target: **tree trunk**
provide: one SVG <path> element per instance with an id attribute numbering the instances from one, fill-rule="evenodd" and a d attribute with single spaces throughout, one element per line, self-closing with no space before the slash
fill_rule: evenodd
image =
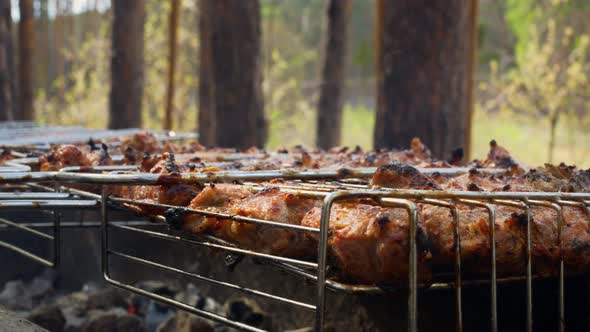
<path id="1" fill-rule="evenodd" d="M 339 145 L 341 136 L 341 130 L 343 99 L 343 94 L 345 86 L 345 80 L 344 80 L 346 64 L 348 43 L 348 28 L 351 12 L 352 0 L 330 0 L 327 9 L 327 34 L 322 77 L 321 91 L 318 105 L 317 136 L 317 145 L 322 148 L 328 148 Z"/>
<path id="2" fill-rule="evenodd" d="M 198 122 L 199 138 L 200 142 L 206 146 L 214 145 L 214 129 L 215 129 L 213 113 L 214 107 L 213 101 L 212 78 L 211 58 L 210 31 L 210 19 L 208 15 L 210 11 L 209 6 L 210 1 L 200 0 L 199 15 L 199 37 L 200 41 L 199 50 L 199 103 Z"/>
<path id="3" fill-rule="evenodd" d="M 34 48 L 34 29 L 33 0 L 19 0 L 20 15 L 18 44 L 19 43 L 19 94 L 19 103 L 20 109 L 15 115 L 15 120 L 33 120 L 33 116 L 34 112 L 33 107 L 33 63 L 32 63 Z"/>
<path id="4" fill-rule="evenodd" d="M 201 72 L 208 71 L 201 78 L 201 97 L 207 95 L 212 100 L 205 100 L 207 109 L 203 107 L 202 100 L 200 110 L 205 116 L 211 116 L 212 120 L 208 124 L 199 122 L 200 131 L 208 131 L 207 126 L 213 126 L 210 144 L 226 147 L 246 148 L 252 146 L 263 146 L 266 138 L 266 123 L 263 112 L 261 50 L 260 7 L 258 0 L 245 1 L 239 0 L 201 0 L 203 2 L 201 17 L 207 26 L 201 33 Z"/>
<path id="5" fill-rule="evenodd" d="M 111 65 L 110 119 L 109 128 L 115 129 L 120 128 L 141 127 L 141 117 L 144 80 L 144 32 L 145 10 L 145 0 L 113 0 L 112 52 Z"/>
<path id="6" fill-rule="evenodd" d="M 466 143 L 468 114 L 472 110 L 469 103 L 472 57 L 472 49 L 476 47 L 472 32 L 475 22 L 470 16 L 474 12 L 475 0 L 456 0 L 440 1 L 418 0 L 381 1 L 382 11 L 382 31 L 377 31 L 378 42 L 377 101 L 378 105 L 374 139 L 376 148 L 400 148 L 408 146 L 414 136 L 420 137 L 430 148 L 436 157 L 443 158 L 451 154 L 452 150 L 458 147 L 464 147 Z"/>
<path id="7" fill-rule="evenodd" d="M 468 16 L 470 20 L 469 27 L 471 28 L 470 33 L 470 47 L 466 47 L 465 50 L 469 57 L 469 66 L 466 73 L 467 79 L 465 80 L 467 97 L 465 99 L 467 111 L 465 113 L 466 118 L 465 129 L 464 160 L 471 160 L 472 154 L 472 129 L 475 89 L 474 89 L 477 60 L 478 19 L 479 9 L 479 0 L 471 0 L 472 2 Z"/>
<path id="8" fill-rule="evenodd" d="M 171 9 L 169 23 L 169 45 L 168 68 L 168 82 L 166 100 L 165 120 L 164 129 L 168 130 L 172 130 L 172 124 L 173 102 L 175 91 L 175 72 L 177 56 L 177 34 L 180 0 L 171 0 Z"/>
<path id="9" fill-rule="evenodd" d="M 12 107 L 11 82 L 12 78 L 10 74 L 9 59 L 10 55 L 9 50 L 9 42 L 11 38 L 9 25 L 12 23 L 5 14 L 7 10 L 10 11 L 10 0 L 0 0 L 0 121 L 13 120 Z"/>

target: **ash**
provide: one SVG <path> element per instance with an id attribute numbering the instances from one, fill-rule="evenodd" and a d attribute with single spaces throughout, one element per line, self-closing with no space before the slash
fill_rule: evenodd
<path id="1" fill-rule="evenodd" d="M 224 332 L 232 332 L 236 330 L 221 324 L 204 319 L 162 304 L 151 299 L 109 286 L 101 286 L 91 283 L 85 284 L 80 290 L 73 292 L 65 292 L 57 290 L 57 274 L 49 269 L 29 281 L 15 280 L 6 282 L 0 289 L 0 309 L 16 317 L 25 319 L 49 331 L 84 332 L 112 331 L 139 332 L 170 332 L 174 331 L 189 332 L 197 331 Z M 141 281 L 134 286 L 163 296 L 175 299 L 197 308 L 225 316 L 231 319 L 264 329 L 273 329 L 270 317 L 252 299 L 240 298 L 230 298 L 224 303 L 220 303 L 205 295 L 194 285 L 190 283 L 179 289 L 159 281 Z M 3 326 L 4 322 L 0 321 L 0 331 L 9 331 L 8 326 Z"/>

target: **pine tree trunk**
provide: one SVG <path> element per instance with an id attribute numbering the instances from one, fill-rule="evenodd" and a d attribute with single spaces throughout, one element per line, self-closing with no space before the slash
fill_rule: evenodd
<path id="1" fill-rule="evenodd" d="M 348 28 L 351 12 L 352 0 L 330 0 L 328 4 L 326 16 L 327 21 L 325 54 L 324 59 L 320 97 L 318 105 L 317 138 L 317 145 L 322 148 L 328 148 L 339 145 L 341 134 L 343 96 L 345 85 L 345 75 L 348 43 Z"/>
<path id="2" fill-rule="evenodd" d="M 175 72 L 177 56 L 177 34 L 178 22 L 180 7 L 180 0 L 171 0 L 171 9 L 169 23 L 169 43 L 168 66 L 168 82 L 166 100 L 165 120 L 164 129 L 171 130 L 172 128 L 172 123 L 173 103 L 175 91 Z"/>
<path id="3" fill-rule="evenodd" d="M 110 108 L 109 128 L 122 128 L 141 127 L 142 100 L 144 83 L 144 32 L 145 10 L 145 0 L 113 0 L 113 7 L 112 46 Z"/>
<path id="4" fill-rule="evenodd" d="M 469 82 L 473 73 L 471 69 L 475 39 L 471 36 L 476 20 L 470 19 L 477 1 L 452 0 L 444 1 L 414 0 L 381 1 L 382 11 L 382 31 L 377 31 L 378 43 L 377 101 L 378 105 L 375 130 L 375 147 L 401 148 L 409 145 L 411 139 L 416 136 L 421 138 L 431 149 L 435 156 L 442 158 L 448 156 L 456 147 L 464 147 L 467 142 L 468 113 L 471 112 Z"/>
<path id="5" fill-rule="evenodd" d="M 15 119 L 20 120 L 33 120 L 33 116 L 34 112 L 33 107 L 33 69 L 34 33 L 33 0 L 19 0 L 20 17 L 19 26 L 19 36 L 18 40 L 19 46 L 19 104 L 20 108 L 15 115 Z"/>
<path id="6" fill-rule="evenodd" d="M 199 100 L 198 123 L 199 138 L 200 142 L 206 146 L 210 146 L 214 145 L 214 129 L 215 129 L 213 113 L 214 109 L 212 83 L 211 53 L 210 36 L 210 19 L 208 15 L 210 11 L 209 7 L 210 1 L 204 0 L 200 0 L 199 5 L 199 37 L 200 41 L 199 48 Z"/>
<path id="7" fill-rule="evenodd" d="M 203 2 L 201 17 L 205 19 L 206 28 L 201 33 L 201 73 L 206 72 L 201 78 L 200 97 L 209 96 L 211 100 L 204 100 L 208 109 L 203 107 L 203 99 L 200 108 L 201 113 L 212 118 L 208 124 L 199 122 L 200 132 L 212 131 L 210 144 L 227 147 L 246 148 L 252 146 L 263 146 L 266 138 L 266 123 L 263 112 L 261 48 L 260 7 L 258 0 L 245 1 L 237 0 L 201 0 Z M 214 126 L 210 130 L 207 126 Z"/>
<path id="8" fill-rule="evenodd" d="M 10 0 L 0 0 L 0 121 L 13 120 L 12 106 L 11 81 L 9 55 L 9 42 L 11 38 L 9 25 L 10 26 L 11 22 L 5 14 L 6 10 L 10 11 Z"/>

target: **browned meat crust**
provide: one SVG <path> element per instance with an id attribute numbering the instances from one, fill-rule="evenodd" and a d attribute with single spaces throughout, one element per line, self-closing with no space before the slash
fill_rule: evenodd
<path id="1" fill-rule="evenodd" d="M 436 190 L 441 189 L 434 179 L 420 172 L 415 168 L 409 165 L 398 162 L 395 162 L 388 165 L 379 167 L 371 179 L 371 185 L 388 187 L 393 188 L 410 188 L 417 189 Z"/>
<path id="2" fill-rule="evenodd" d="M 148 132 L 141 132 L 131 136 L 122 138 L 121 140 L 120 151 L 125 157 L 126 161 L 130 163 L 135 163 L 142 160 L 144 153 L 154 154 L 163 152 L 163 148 L 161 144 L 153 134 Z"/>
<path id="3" fill-rule="evenodd" d="M 375 284 L 406 281 L 408 276 L 409 236 L 408 238 L 409 227 L 407 212 L 401 209 L 386 208 L 363 204 L 336 204 L 331 210 L 329 229 L 330 229 L 329 244 L 330 251 L 335 260 L 337 267 L 347 276 L 358 281 Z M 430 280 L 431 273 L 427 262 L 430 256 L 426 250 L 427 242 L 424 236 L 418 236 L 419 253 L 419 280 L 424 281 Z M 301 224 L 306 226 L 319 228 L 320 223 L 321 209 L 316 207 L 307 213 Z"/>
<path id="4" fill-rule="evenodd" d="M 75 166 L 90 166 L 91 162 L 85 153 L 81 149 L 74 145 L 61 145 L 54 147 L 46 154 L 39 158 L 40 170 L 43 171 L 57 171 L 64 167 Z"/>
<path id="5" fill-rule="evenodd" d="M 513 160 L 508 151 L 492 140 L 487 160 L 470 165 L 508 168 L 510 172 L 497 176 L 484 175 L 475 168 L 466 174 L 449 179 L 438 174 L 426 175 L 414 167 L 449 167 L 450 163 L 432 160 L 429 150 L 416 138 L 410 150 L 365 152 L 358 148 L 352 151 L 340 148 L 325 154 L 298 148 L 289 156 L 269 156 L 236 164 L 234 168 L 247 170 L 298 168 L 380 166 L 370 182 L 375 187 L 438 190 L 529 192 L 534 191 L 567 191 L 590 192 L 590 170 L 579 170 L 563 164 L 557 166 L 549 165 L 526 172 Z M 344 275 L 351 279 L 367 283 L 389 283 L 407 280 L 408 244 L 408 218 L 405 211 L 357 202 L 335 205 L 331 214 L 329 244 L 331 258 Z M 248 187 L 234 184 L 214 184 L 203 189 L 197 186 L 173 185 L 122 187 L 113 193 L 125 198 L 202 209 L 296 225 L 319 227 L 321 201 L 302 198 L 273 188 L 256 193 Z M 564 225 L 562 232 L 562 252 L 558 251 L 557 213 L 549 208 L 533 207 L 531 211 L 533 268 L 537 274 L 556 275 L 560 254 L 564 257 L 568 272 L 590 272 L 590 222 L 584 209 L 576 207 L 563 207 Z M 263 252 L 294 257 L 315 256 L 318 237 L 289 230 L 191 214 L 182 218 L 182 229 L 199 234 L 210 234 L 245 247 Z M 453 219 L 448 209 L 419 203 L 420 223 L 420 280 L 428 281 L 433 267 L 436 271 L 452 269 L 454 258 Z M 524 274 L 526 247 L 526 220 L 523 210 L 497 205 L 495 226 L 498 275 Z M 459 227 L 464 272 L 477 274 L 488 273 L 491 249 L 488 213 L 483 208 L 458 205 Z M 193 155 L 184 155 L 179 163 L 170 152 L 158 157 L 162 149 L 173 149 L 156 145 L 150 136 L 138 134 L 126 142 L 127 163 L 138 163 L 141 159 L 141 169 L 152 173 L 173 175 L 192 170 L 190 164 L 202 161 Z M 56 170 L 68 166 L 84 166 L 113 163 L 106 149 L 89 152 L 75 146 L 66 145 L 57 147 L 41 158 L 41 170 Z M 150 214 L 164 212 L 160 209 L 139 207 L 140 211 Z M 458 153 L 448 161 L 454 164 L 460 159 Z M 256 149 L 247 153 L 264 153 Z"/>
<path id="6" fill-rule="evenodd" d="M 201 188 L 195 185 L 179 184 L 164 184 L 162 185 L 138 186 L 118 186 L 112 189 L 111 193 L 117 196 L 134 200 L 148 202 L 153 202 L 163 204 L 179 206 L 187 206 L 191 201 L 199 192 Z M 173 153 L 164 153 L 161 159 L 150 171 L 150 173 L 157 174 L 167 174 L 171 176 L 180 175 L 178 166 L 175 162 Z M 163 209 L 152 208 L 145 206 L 137 206 L 140 212 L 149 213 L 162 213 Z"/>

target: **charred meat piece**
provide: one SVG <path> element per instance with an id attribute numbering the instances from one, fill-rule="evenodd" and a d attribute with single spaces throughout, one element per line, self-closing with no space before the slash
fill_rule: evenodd
<path id="1" fill-rule="evenodd" d="M 315 200 L 301 198 L 291 194 L 283 192 L 276 188 L 269 188 L 256 193 L 251 189 L 240 185 L 228 184 L 215 184 L 207 187 L 193 199 L 189 207 L 196 209 L 205 209 L 213 211 L 295 225 L 299 225 L 305 213 L 318 204 Z M 273 254 L 297 257 L 313 255 L 315 250 L 310 239 L 300 232 L 269 226 L 191 214 L 185 218 L 183 229 L 196 233 L 210 234 L 245 247 Z"/>
<path id="2" fill-rule="evenodd" d="M 187 206 L 200 190 L 199 186 L 184 184 L 174 184 L 174 178 L 181 176 L 178 172 L 179 168 L 175 163 L 173 154 L 169 153 L 164 153 L 161 159 L 150 171 L 150 173 L 162 175 L 162 185 L 132 186 L 121 186 L 119 189 L 119 195 L 122 197 L 141 201 L 152 202 L 163 204 L 179 206 Z M 140 212 L 151 213 L 161 213 L 163 209 L 155 209 L 145 206 L 139 206 Z"/>
<path id="3" fill-rule="evenodd" d="M 155 153 L 159 153 L 163 152 L 163 148 L 161 144 L 153 134 L 148 132 L 141 132 L 135 134 L 131 136 L 122 138 L 120 148 L 121 154 L 123 154 L 127 163 L 135 164 L 136 162 L 141 161 L 143 157 L 145 152 L 152 154 Z"/>
<path id="4" fill-rule="evenodd" d="M 501 180 L 494 176 L 487 175 L 480 172 L 475 169 L 471 169 L 468 173 L 448 179 L 446 183 L 443 184 L 443 188 L 447 190 L 468 191 L 501 191 L 507 183 L 506 179 Z"/>
<path id="5" fill-rule="evenodd" d="M 81 149 L 74 145 L 61 145 L 54 147 L 46 154 L 39 158 L 40 170 L 43 171 L 58 171 L 62 168 L 72 166 L 91 166 L 92 164 L 86 154 Z"/>
<path id="6" fill-rule="evenodd" d="M 226 212 L 228 206 L 231 202 L 245 198 L 254 194 L 251 189 L 240 185 L 219 183 L 221 184 L 211 184 L 202 190 L 189 204 L 189 208 L 198 209 L 204 208 L 219 212 Z M 213 217 L 207 217 L 195 214 L 185 216 L 185 220 L 182 228 L 193 233 L 203 233 L 211 230 L 217 223 L 217 219 Z"/>
<path id="7" fill-rule="evenodd" d="M 371 185 L 378 186 L 401 189 L 404 188 L 422 189 L 431 190 L 438 190 L 442 188 L 430 177 L 420 172 L 415 168 L 407 164 L 396 162 L 391 163 L 391 164 L 379 167 L 371 179 Z"/>
<path id="8" fill-rule="evenodd" d="M 409 262 L 409 225 L 407 212 L 401 209 L 386 208 L 363 204 L 335 204 L 332 209 L 330 216 L 329 251 L 339 269 L 347 276 L 357 281 L 373 284 L 384 284 L 400 282 L 407 282 Z M 430 256 L 426 250 L 427 242 L 424 236 L 418 236 L 419 254 L 419 280 L 427 282 L 430 278 L 430 270 L 427 262 Z M 321 209 L 317 207 L 307 213 L 301 224 L 305 226 L 319 228 L 320 223 Z M 317 236 L 313 237 L 317 243 Z"/>
<path id="9" fill-rule="evenodd" d="M 214 231 L 215 235 L 234 242 L 246 247 L 273 254 L 295 257 L 302 257 L 314 255 L 316 251 L 310 238 L 301 232 L 269 226 L 226 220 L 222 220 Z M 270 188 L 238 201 L 233 201 L 226 210 L 231 214 L 295 225 L 300 225 L 302 219 L 309 210 L 318 205 L 318 201 L 299 197 L 289 193 L 282 192 L 276 188 Z"/>
<path id="10" fill-rule="evenodd" d="M 451 156 L 448 161 L 449 164 L 454 165 L 459 165 L 462 161 L 464 156 L 464 152 L 463 148 L 457 148 L 452 151 Z"/>
<path id="11" fill-rule="evenodd" d="M 590 192 L 590 169 L 585 170 L 581 170 L 575 171 L 571 177 L 568 181 L 568 191 L 577 192 Z"/>
<path id="12" fill-rule="evenodd" d="M 489 239 L 490 232 L 488 212 L 481 208 L 475 208 L 459 205 L 458 209 L 462 264 L 464 271 L 474 273 L 486 273 L 490 271 L 490 259 L 491 247 Z M 524 272 L 526 240 L 525 236 L 526 218 L 523 224 L 522 215 L 518 214 L 516 210 L 504 207 L 497 207 L 495 225 L 497 274 L 509 274 L 520 273 Z M 428 235 L 432 245 L 431 247 L 434 266 L 450 269 L 454 264 L 454 224 L 450 209 L 431 205 L 424 205 L 421 212 L 421 224 Z"/>
<path id="13" fill-rule="evenodd" d="M 103 166 L 114 165 L 114 163 L 108 151 L 108 146 L 102 142 L 101 147 L 101 148 L 97 150 L 93 150 L 88 156 L 89 161 L 92 166 Z"/>
<path id="14" fill-rule="evenodd" d="M 508 150 L 501 146 L 497 144 L 495 140 L 490 141 L 490 150 L 488 154 L 487 159 L 482 162 L 478 163 L 478 166 L 490 168 L 506 168 L 510 174 L 517 175 L 522 175 L 525 170 L 512 157 Z"/>
<path id="15" fill-rule="evenodd" d="M 418 137 L 414 137 L 411 142 L 411 149 L 414 154 L 414 156 L 418 159 L 422 161 L 428 161 L 432 159 L 431 152 L 421 141 Z"/>

